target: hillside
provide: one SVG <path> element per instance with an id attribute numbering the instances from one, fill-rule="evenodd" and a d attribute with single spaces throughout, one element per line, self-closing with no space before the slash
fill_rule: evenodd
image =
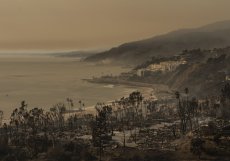
<path id="1" fill-rule="evenodd" d="M 71 51 L 69 52 L 64 52 L 52 53 L 49 55 L 60 57 L 67 57 L 80 58 L 84 58 L 89 57 L 95 54 L 96 53 L 98 52 L 94 51 Z"/>
<path id="2" fill-rule="evenodd" d="M 186 87 L 190 87 L 192 93 L 201 94 L 218 94 L 219 90 L 225 81 L 229 81 L 230 71 L 230 47 L 224 48 L 216 48 L 212 50 L 203 50 L 197 49 L 184 51 L 176 56 L 168 57 L 162 57 L 160 58 L 154 57 L 150 60 L 136 67 L 133 72 L 140 73 L 139 71 L 143 72 L 137 76 L 129 77 L 128 80 L 137 80 L 142 82 L 155 83 L 161 83 L 169 85 L 173 89 L 182 90 Z"/>
<path id="3" fill-rule="evenodd" d="M 225 47 L 230 45 L 230 21 L 222 21 L 224 22 L 219 22 L 212 24 L 207 25 L 199 28 L 191 29 L 183 29 L 175 31 L 162 35 L 151 38 L 145 40 L 127 43 L 121 45 L 104 52 L 93 55 L 86 58 L 85 61 L 89 61 L 109 63 L 117 63 L 122 64 L 127 63 L 135 65 L 140 64 L 150 59 L 154 56 L 170 56 L 174 55 L 183 50 L 188 49 L 188 50 L 196 48 L 206 49 L 219 48 Z"/>

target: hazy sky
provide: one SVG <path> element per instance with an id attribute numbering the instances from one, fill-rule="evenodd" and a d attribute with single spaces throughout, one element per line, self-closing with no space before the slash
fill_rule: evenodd
<path id="1" fill-rule="evenodd" d="M 0 0 L 0 50 L 66 50 L 89 49 L 102 49 L 118 45 L 125 42 L 146 38 L 180 28 L 187 28 L 200 26 L 212 22 L 230 19 L 230 0 Z"/>

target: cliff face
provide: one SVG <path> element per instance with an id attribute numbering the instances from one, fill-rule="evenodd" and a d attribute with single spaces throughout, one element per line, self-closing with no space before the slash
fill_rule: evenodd
<path id="1" fill-rule="evenodd" d="M 196 48 L 208 49 L 225 47 L 230 45 L 230 21 L 224 21 L 194 29 L 187 29 L 171 32 L 167 34 L 158 36 L 145 40 L 128 43 L 123 44 L 117 47 L 113 48 L 109 50 L 89 57 L 85 59 L 85 61 L 106 62 L 112 63 L 129 64 L 137 65 L 142 63 L 150 59 L 154 56 L 171 56 L 176 54 L 181 51 L 186 49 L 190 50 Z"/>
<path id="2" fill-rule="evenodd" d="M 219 90 L 223 84 L 227 79 L 229 75 L 230 69 L 230 47 L 226 48 L 210 50 L 197 50 L 185 51 L 177 56 L 169 57 L 165 59 L 162 58 L 158 59 L 153 59 L 137 67 L 135 70 L 143 70 L 143 75 L 138 78 L 142 81 L 146 82 L 157 83 L 161 83 L 169 85 L 173 89 L 182 90 L 186 87 L 191 88 L 191 92 L 198 94 L 218 94 Z M 182 58 L 184 63 L 179 64 L 174 68 L 169 68 L 172 70 L 165 70 L 167 71 L 159 70 L 148 70 L 149 66 L 159 65 L 165 62 L 169 62 L 170 59 L 175 62 L 179 62 Z"/>
<path id="3" fill-rule="evenodd" d="M 203 93 L 216 94 L 220 92 L 219 90 L 223 84 L 226 80 L 227 73 L 230 71 L 229 63 L 230 61 L 230 57 L 225 58 L 224 54 L 221 56 L 210 61 L 209 59 L 206 63 L 201 63 L 191 64 L 187 65 L 183 70 L 178 69 L 177 74 L 169 83 L 173 88 L 178 89 L 182 89 L 186 87 L 191 87 L 193 92 L 196 93 Z"/>

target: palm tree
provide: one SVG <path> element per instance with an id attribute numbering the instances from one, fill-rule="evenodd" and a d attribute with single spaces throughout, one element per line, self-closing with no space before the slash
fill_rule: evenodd
<path id="1" fill-rule="evenodd" d="M 80 99 L 79 102 L 78 102 L 80 106 L 80 110 L 82 110 L 82 101 Z"/>
<path id="2" fill-rule="evenodd" d="M 70 113 L 73 108 L 74 104 L 73 105 L 73 100 L 69 98 L 66 99 L 69 111 L 68 110 L 69 114 L 69 118 L 70 117 Z"/>
<path id="3" fill-rule="evenodd" d="M 27 105 L 24 100 L 21 102 L 21 107 L 18 108 L 21 110 L 27 110 L 26 107 L 27 109 Z"/>
<path id="4" fill-rule="evenodd" d="M 85 105 L 86 104 L 82 103 L 83 110 L 85 111 Z"/>

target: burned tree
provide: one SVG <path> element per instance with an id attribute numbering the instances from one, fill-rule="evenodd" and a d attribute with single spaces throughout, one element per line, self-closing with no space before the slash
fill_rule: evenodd
<path id="1" fill-rule="evenodd" d="M 178 116 L 180 120 L 181 124 L 181 133 L 184 134 L 185 134 L 189 126 L 191 131 L 192 129 L 193 131 L 193 119 L 197 117 L 198 113 L 198 103 L 196 98 L 192 98 L 192 100 L 189 100 L 188 95 L 188 88 L 185 88 L 186 99 L 181 98 L 179 91 L 175 92 L 176 98 L 178 101 L 177 112 L 178 110 Z"/>
<path id="2" fill-rule="evenodd" d="M 230 84 L 228 83 L 226 84 L 225 84 L 221 91 L 221 113 L 223 118 L 225 119 L 229 119 L 230 117 L 230 107 L 229 109 L 230 101 Z"/>
<path id="3" fill-rule="evenodd" d="M 3 111 L 0 111 L 0 127 L 2 125 L 3 115 Z"/>
<path id="4" fill-rule="evenodd" d="M 109 119 L 112 113 L 112 109 L 111 106 L 107 105 L 106 105 L 103 103 L 97 103 L 97 105 L 95 106 L 97 113 L 97 115 L 95 121 L 93 122 L 92 133 L 92 137 L 93 143 L 95 147 L 99 147 L 99 151 L 100 159 L 101 161 L 101 157 L 104 150 L 104 148 L 109 142 L 112 138 L 111 133 L 111 127 L 109 123 Z"/>
<path id="5" fill-rule="evenodd" d="M 204 143 L 206 142 L 200 138 L 193 138 L 190 143 L 190 150 L 193 154 L 198 156 L 200 160 L 200 158 L 202 153 Z"/>

